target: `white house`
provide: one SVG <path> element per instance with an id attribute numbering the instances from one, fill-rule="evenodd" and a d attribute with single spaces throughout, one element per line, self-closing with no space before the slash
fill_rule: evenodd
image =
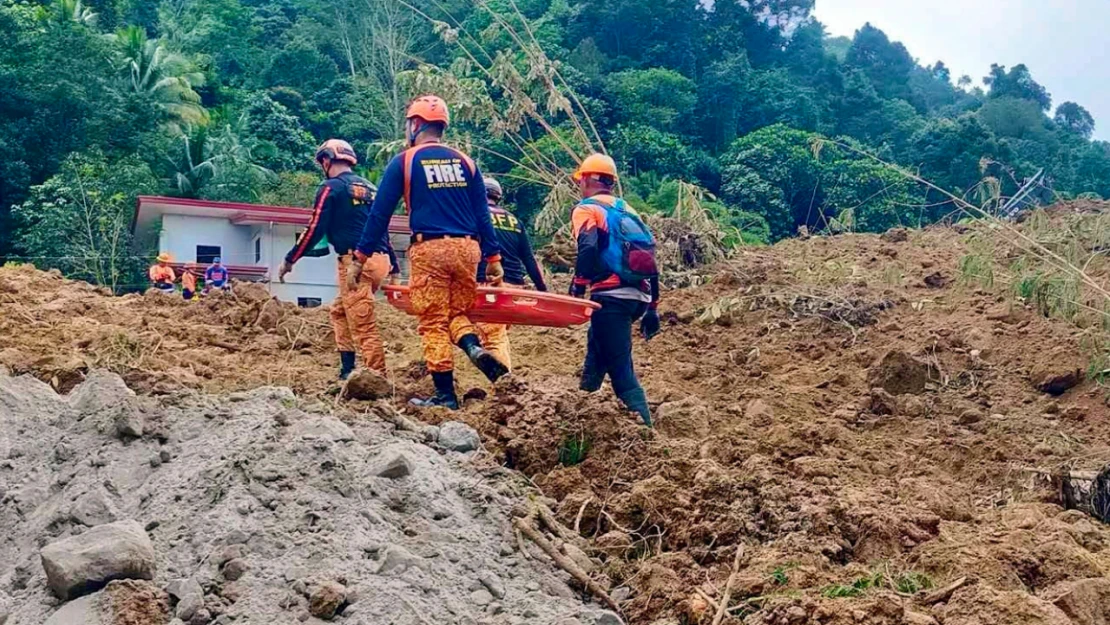
<path id="1" fill-rule="evenodd" d="M 337 295 L 336 255 L 301 259 L 283 284 L 277 280 L 278 271 L 286 253 L 293 247 L 297 237 L 308 225 L 312 209 L 148 196 L 139 197 L 132 229 L 140 246 L 157 246 L 159 251 L 170 253 L 177 272 L 187 263 L 198 263 L 201 274 L 216 256 L 221 258 L 232 278 L 264 283 L 272 294 L 282 300 L 309 307 L 329 302 Z M 392 241 L 403 269 L 407 274 L 408 220 L 406 216 L 394 216 L 390 226 Z"/>

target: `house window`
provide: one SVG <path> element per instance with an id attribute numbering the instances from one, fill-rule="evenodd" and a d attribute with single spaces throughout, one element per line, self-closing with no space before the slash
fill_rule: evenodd
<path id="1" fill-rule="evenodd" d="M 257 237 L 254 241 L 254 261 L 256 264 L 261 262 L 261 237 Z"/>
<path id="2" fill-rule="evenodd" d="M 214 259 L 222 256 L 221 250 L 221 246 L 208 246 L 198 245 L 196 248 L 196 262 L 203 265 L 207 265 L 212 263 Z"/>
<path id="3" fill-rule="evenodd" d="M 319 307 L 323 304 L 321 298 L 311 298 L 299 297 L 297 300 L 298 306 L 302 308 L 314 308 Z"/>

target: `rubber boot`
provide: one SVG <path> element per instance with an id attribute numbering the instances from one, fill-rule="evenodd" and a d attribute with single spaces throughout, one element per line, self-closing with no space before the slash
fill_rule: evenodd
<path id="1" fill-rule="evenodd" d="M 453 374 L 452 370 L 447 372 L 433 372 L 432 375 L 436 390 L 435 394 L 431 397 L 426 399 L 413 399 L 409 401 L 410 405 L 420 408 L 425 408 L 444 407 L 454 411 L 460 408 L 457 396 L 455 392 Z"/>
<path id="2" fill-rule="evenodd" d="M 339 380 L 347 380 L 356 367 L 357 356 L 355 352 L 340 352 L 341 362 L 341 368 L 339 376 Z"/>
<path id="3" fill-rule="evenodd" d="M 647 399 L 646 394 L 642 388 L 636 388 L 618 395 L 618 397 L 630 411 L 638 413 L 645 426 L 652 427 L 652 422 L 650 410 Z"/>
<path id="4" fill-rule="evenodd" d="M 508 373 L 508 369 L 491 353 L 484 349 L 476 335 L 470 334 L 459 339 L 458 345 L 466 354 L 471 361 L 491 382 L 495 382 Z"/>

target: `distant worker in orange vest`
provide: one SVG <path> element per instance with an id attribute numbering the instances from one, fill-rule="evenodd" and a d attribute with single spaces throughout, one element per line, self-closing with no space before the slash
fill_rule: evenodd
<path id="1" fill-rule="evenodd" d="M 176 281 L 176 276 L 174 270 L 169 265 L 171 258 L 168 253 L 163 252 L 159 254 L 156 260 L 156 264 L 150 267 L 148 274 L 153 288 L 163 293 L 171 294 L 175 291 L 174 284 Z"/>
<path id="2" fill-rule="evenodd" d="M 521 221 L 500 205 L 504 194 L 500 182 L 493 178 L 487 176 L 484 180 L 486 188 L 486 195 L 493 226 L 499 240 L 505 276 L 503 281 L 505 285 L 512 287 L 524 287 L 526 273 L 537 290 L 543 292 L 548 290 L 541 270 L 535 258 L 527 231 Z M 507 368 L 512 369 L 508 324 L 478 323 L 484 346 Z M 488 282 L 485 272 L 485 263 L 481 263 L 478 270 L 478 282 Z"/>
<path id="3" fill-rule="evenodd" d="M 182 287 L 182 295 L 184 300 L 191 301 L 197 295 L 197 276 L 195 272 L 195 266 L 191 263 L 185 266 L 181 277 Z"/>
<path id="4" fill-rule="evenodd" d="M 632 323 L 641 318 L 640 333 L 648 341 L 661 330 L 657 309 L 659 301 L 659 286 L 654 237 L 634 210 L 613 194 L 618 177 L 614 159 L 602 154 L 592 154 L 584 160 L 574 175 L 583 199 L 572 211 L 572 227 L 577 246 L 577 255 L 571 295 L 585 297 L 588 289 L 591 300 L 602 305 L 591 317 L 587 351 L 580 388 L 591 392 L 599 390 L 607 374 L 619 399 L 649 427 L 652 423 L 647 397 L 635 374 L 632 355 Z"/>
<path id="5" fill-rule="evenodd" d="M 498 285 L 504 277 L 499 246 L 486 203 L 486 191 L 482 176 L 473 159 L 441 142 L 449 121 L 448 105 L 437 96 L 420 96 L 413 101 L 406 114 L 406 137 L 410 147 L 390 162 L 381 178 L 381 184 L 355 255 L 363 263 L 387 229 L 396 205 L 403 197 L 413 234 L 409 256 L 411 263 L 411 302 L 418 321 L 426 365 L 433 376 L 436 392 L 430 399 L 412 399 L 413 406 L 460 408 L 454 384 L 452 345 L 457 345 L 492 382 L 506 374 L 508 369 L 483 347 L 476 328 L 466 315 L 477 299 L 477 267 L 484 258 L 488 282 Z"/>
<path id="6" fill-rule="evenodd" d="M 374 294 L 390 274 L 400 274 L 400 269 L 385 229 L 366 248 L 368 257 L 360 262 L 355 260 L 353 251 L 363 231 L 370 205 L 377 192 L 373 184 L 351 171 L 358 161 L 354 148 L 345 141 L 333 139 L 327 141 L 317 150 L 316 161 L 322 169 L 326 179 L 319 187 L 309 224 L 283 262 L 279 271 L 279 278 L 282 282 L 298 260 L 305 256 L 327 255 L 327 243 L 331 244 L 338 256 L 337 275 L 339 294 L 331 306 L 330 315 L 337 348 L 341 357 L 340 379 L 346 380 L 356 367 L 356 348 L 361 352 L 363 366 L 383 376 L 388 376 L 384 347 L 376 324 Z"/>

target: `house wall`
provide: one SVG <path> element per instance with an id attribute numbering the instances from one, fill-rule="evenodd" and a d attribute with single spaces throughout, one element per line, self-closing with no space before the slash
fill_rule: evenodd
<path id="1" fill-rule="evenodd" d="M 232 225 L 226 218 L 204 217 L 168 214 L 162 217 L 162 229 L 160 237 L 160 251 L 169 252 L 177 262 L 196 262 L 196 245 L 219 246 L 222 250 L 222 259 L 225 264 L 234 264 L 253 265 L 253 259 L 249 227 Z"/>

